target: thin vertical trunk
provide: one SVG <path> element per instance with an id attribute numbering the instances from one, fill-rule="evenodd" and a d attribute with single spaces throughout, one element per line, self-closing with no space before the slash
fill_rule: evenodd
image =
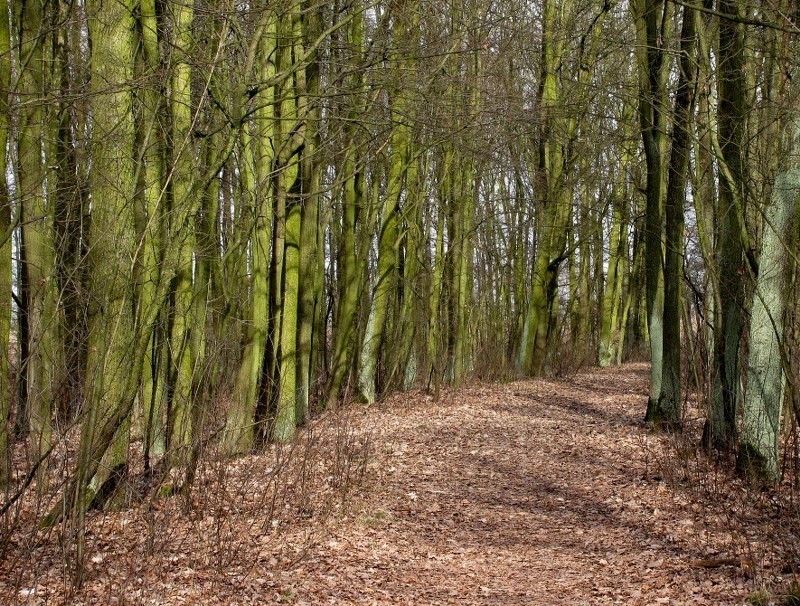
<path id="1" fill-rule="evenodd" d="M 737 441 L 737 413 L 739 401 L 740 368 L 739 361 L 740 340 L 744 329 L 745 265 L 744 252 L 744 164 L 743 151 L 746 117 L 745 47 L 746 27 L 735 19 L 740 13 L 740 0 L 719 0 L 718 11 L 733 18 L 719 18 L 719 46 L 717 50 L 719 70 L 719 95 L 718 116 L 719 146 L 715 148 L 722 178 L 720 179 L 717 215 L 720 219 L 717 249 L 719 276 L 715 344 L 712 398 L 702 440 L 705 447 L 729 450 L 735 448 Z"/>
<path id="2" fill-rule="evenodd" d="M 657 403 L 649 410 L 647 420 L 660 425 L 675 427 L 681 424 L 681 281 L 683 273 L 684 219 L 685 195 L 689 164 L 689 154 L 694 111 L 694 96 L 696 75 L 695 62 L 696 35 L 694 10 L 686 6 L 683 11 L 683 21 L 681 37 L 680 71 L 675 100 L 672 141 L 665 209 L 666 258 L 664 272 L 664 321 L 663 365 L 661 391 Z"/>
<path id="3" fill-rule="evenodd" d="M 146 308 L 153 305 L 163 257 L 162 248 L 164 237 L 166 199 L 164 181 L 165 144 L 163 131 L 160 125 L 164 117 L 164 111 L 159 69 L 160 65 L 156 5 L 154 0 L 140 0 L 140 25 L 142 69 L 145 82 L 141 95 L 142 102 L 138 127 L 138 136 L 143 166 L 139 169 L 142 180 L 140 195 L 136 196 L 137 240 L 141 246 L 141 258 L 138 269 L 137 308 Z M 165 374 L 161 371 L 164 367 L 161 361 L 163 350 L 160 330 L 152 330 L 142 370 L 142 435 L 144 442 L 145 467 L 149 467 L 151 459 L 164 453 L 166 446 L 163 420 L 165 391 Z"/>
<path id="4" fill-rule="evenodd" d="M 52 88 L 59 87 L 60 98 L 57 104 L 50 104 L 50 140 L 48 154 L 54 161 L 49 162 L 48 189 L 54 216 L 54 238 L 55 270 L 60 301 L 62 327 L 57 361 L 59 372 L 54 399 L 55 412 L 59 420 L 71 420 L 78 411 L 83 400 L 83 378 L 85 374 L 86 317 L 85 284 L 86 272 L 83 258 L 86 252 L 82 235 L 85 228 L 84 207 L 86 188 L 79 159 L 83 146 L 77 136 L 85 127 L 84 113 L 80 108 L 80 102 L 72 96 L 84 75 L 84 61 L 80 54 L 81 20 L 74 6 L 60 0 L 51 14 L 52 27 L 56 29 L 50 78 Z M 57 23 L 67 24 L 59 29 Z"/>
<path id="5" fill-rule="evenodd" d="M 299 288 L 300 296 L 298 310 L 297 395 L 297 425 L 305 423 L 309 415 L 309 402 L 311 393 L 314 341 L 314 324 L 315 310 L 322 300 L 322 282 L 317 284 L 317 257 L 320 253 L 317 247 L 320 221 L 319 206 L 322 163 L 318 156 L 320 145 L 318 129 L 320 113 L 316 100 L 320 93 L 320 83 L 319 58 L 315 55 L 309 58 L 309 65 L 298 73 L 296 88 L 301 97 L 298 101 L 299 113 L 306 113 L 307 131 L 304 148 L 301 159 L 302 187 L 302 201 L 299 272 L 300 276 Z M 298 48 L 305 48 L 319 36 L 322 30 L 321 8 L 307 4 L 303 6 L 306 12 L 303 31 L 303 44 L 296 42 Z"/>
<path id="6" fill-rule="evenodd" d="M 283 300 L 281 320 L 279 367 L 278 401 L 272 436 L 275 441 L 286 442 L 294 436 L 297 420 L 297 328 L 299 293 L 299 281 L 301 218 L 301 206 L 296 200 L 287 205 L 285 238 Z M 277 196 L 282 195 L 282 187 L 278 185 Z"/>
<path id="7" fill-rule="evenodd" d="M 193 375 L 194 371 L 190 345 L 193 332 L 203 328 L 193 326 L 192 302 L 194 296 L 193 271 L 196 234 L 194 229 L 187 230 L 180 238 L 175 225 L 170 228 L 171 245 L 179 248 L 179 264 L 174 284 L 174 306 L 170 338 L 171 365 L 170 370 L 171 386 L 167 422 L 167 444 L 171 465 L 181 465 L 187 462 L 192 437 Z M 192 184 L 196 160 L 192 135 L 191 62 L 190 54 L 193 46 L 192 31 L 194 5 L 191 0 L 184 0 L 173 7 L 172 34 L 173 38 L 170 101 L 172 124 L 172 164 L 171 177 L 173 209 L 182 208 L 190 204 L 188 195 L 194 195 Z M 181 215 L 174 213 L 173 218 Z"/>
<path id="8" fill-rule="evenodd" d="M 716 201 L 716 188 L 711 136 L 711 130 L 716 128 L 712 113 L 712 77 L 709 53 L 710 49 L 705 42 L 710 19 L 699 11 L 695 11 L 697 26 L 699 53 L 697 105 L 697 142 L 695 148 L 695 183 L 696 193 L 693 197 L 700 249 L 706 270 L 701 331 L 704 346 L 701 373 L 705 378 L 703 382 L 704 392 L 702 400 L 707 406 L 711 400 L 711 376 L 713 372 L 715 305 L 719 276 L 715 246 L 716 221 L 715 217 Z M 704 0 L 705 7 L 711 7 L 711 0 Z"/>
<path id="9" fill-rule="evenodd" d="M 56 376 L 57 336 L 58 322 L 53 230 L 54 226 L 54 203 L 52 192 L 45 192 L 46 165 L 43 159 L 45 140 L 45 118 L 44 103 L 46 71 L 45 41 L 50 39 L 42 34 L 46 28 L 44 11 L 45 7 L 39 0 L 26 0 L 20 8 L 18 41 L 20 62 L 19 87 L 26 102 L 21 108 L 17 151 L 18 163 L 18 188 L 21 207 L 22 236 L 27 287 L 26 291 L 28 354 L 25 364 L 28 412 L 34 460 L 38 460 L 50 450 L 52 439 L 52 405 Z M 37 475 L 37 486 L 40 493 L 48 489 L 48 466 L 45 461 L 39 468 Z"/>
<path id="10" fill-rule="evenodd" d="M 286 442 L 294 436 L 297 424 L 297 369 L 298 309 L 299 305 L 301 224 L 302 210 L 300 201 L 302 177 L 301 172 L 306 119 L 298 106 L 297 81 L 304 85 L 305 75 L 300 67 L 295 67 L 294 77 L 285 78 L 280 85 L 278 95 L 279 113 L 276 128 L 279 144 L 274 181 L 276 205 L 276 235 L 274 254 L 282 273 L 276 273 L 275 278 L 281 280 L 280 333 L 274 343 L 277 350 L 277 407 L 270 437 L 279 442 Z M 301 39 L 300 7 L 296 6 L 279 18 L 278 51 L 278 70 L 287 70 L 292 66 L 294 41 Z"/>
<path id="11" fill-rule="evenodd" d="M 661 103 L 661 84 L 663 79 L 664 55 L 661 45 L 658 21 L 663 9 L 663 0 L 638 0 L 633 7 L 640 47 L 637 60 L 639 75 L 639 116 L 647 167 L 645 223 L 644 229 L 645 259 L 645 291 L 651 367 L 650 393 L 646 418 L 650 418 L 650 410 L 657 404 L 661 391 L 663 356 L 663 223 L 662 194 L 663 180 L 662 171 L 663 109 Z"/>
<path id="12" fill-rule="evenodd" d="M 337 262 L 339 299 L 337 309 L 331 373 L 327 393 L 326 406 L 335 405 L 351 359 L 354 322 L 358 302 L 359 288 L 358 280 L 359 276 L 356 253 L 356 222 L 357 210 L 363 202 L 362 177 L 360 170 L 356 166 L 355 156 L 356 152 L 355 143 L 351 142 L 348 147 L 342 169 L 345 177 L 341 199 L 342 228 L 339 236 L 339 250 Z"/>
<path id="13" fill-rule="evenodd" d="M 397 324 L 400 344 L 394 367 L 402 376 L 401 384 L 403 389 L 410 389 L 416 381 L 417 367 L 415 344 L 417 337 L 417 325 L 415 313 L 421 300 L 417 295 L 417 284 L 420 278 L 421 268 L 420 262 L 422 235 L 422 200 L 418 169 L 419 161 L 414 159 L 407 170 L 407 201 L 404 209 L 405 227 L 405 252 L 403 270 L 402 306 L 399 320 Z"/>
<path id="14" fill-rule="evenodd" d="M 442 380 L 441 345 L 443 341 L 440 317 L 442 286 L 444 271 L 444 243 L 445 219 L 442 204 L 436 210 L 436 224 L 432 226 L 435 231 L 435 239 L 433 264 L 430 286 L 428 314 L 429 322 L 427 349 L 428 361 L 430 368 L 428 374 L 428 389 L 433 388 L 437 395 Z M 443 162 L 442 174 L 446 171 L 452 156 L 450 152 L 446 152 Z"/>
<path id="15" fill-rule="evenodd" d="M 366 330 L 363 338 L 358 369 L 358 381 L 357 385 L 360 396 L 368 403 L 374 403 L 376 399 L 377 366 L 385 329 L 391 294 L 394 290 L 397 277 L 399 220 L 399 205 L 404 177 L 407 165 L 408 132 L 406 126 L 396 126 L 392 136 L 392 154 L 387 191 L 383 202 L 379 224 L 377 273 Z"/>
<path id="16" fill-rule="evenodd" d="M 247 206 L 252 224 L 252 291 L 245 333 L 244 348 L 237 372 L 221 444 L 222 451 L 229 455 L 246 453 L 252 448 L 255 434 L 255 420 L 260 381 L 264 381 L 263 372 L 270 319 L 269 293 L 271 288 L 270 273 L 270 245 L 273 234 L 273 197 L 268 168 L 273 165 L 272 146 L 274 111 L 274 89 L 269 87 L 256 100 L 259 105 L 254 123 L 243 128 L 242 144 L 246 157 L 242 172 L 245 185 L 251 188 L 247 193 L 254 200 Z M 274 52 L 276 28 L 274 16 L 265 16 L 264 31 L 259 32 L 258 59 L 257 70 L 260 79 L 267 81 L 275 75 Z M 244 244 L 236 242 L 230 245 L 236 252 L 230 256 L 232 262 L 226 279 L 232 283 L 236 277 L 234 259 L 244 257 Z M 230 200 L 225 196 L 223 213 L 230 213 Z"/>
<path id="17" fill-rule="evenodd" d="M 10 337 L 12 314 L 11 303 L 12 281 L 12 224 L 11 203 L 6 176 L 7 165 L 6 152 L 10 124 L 9 103 L 9 91 L 11 76 L 11 60 L 2 60 L 0 64 L 0 486 L 4 485 L 9 477 L 10 469 L 9 444 L 11 398 L 10 363 L 11 354 Z M 9 57 L 11 46 L 10 28 L 7 1 L 0 4 L 0 57 Z"/>
<path id="18" fill-rule="evenodd" d="M 341 226 L 336 254 L 338 300 L 334 322 L 334 336 L 330 375 L 326 389 L 326 407 L 335 405 L 343 383 L 354 361 L 354 340 L 355 318 L 362 286 L 359 282 L 362 273 L 356 247 L 356 232 L 359 210 L 365 207 L 363 160 L 362 149 L 364 145 L 356 121 L 364 109 L 361 97 L 364 86 L 364 73 L 360 70 L 355 70 L 348 76 L 348 87 L 352 92 L 351 107 L 347 113 L 343 136 L 344 144 L 343 159 L 337 171 L 337 175 L 342 184 L 339 200 L 340 211 L 338 215 Z M 347 33 L 347 50 L 359 61 L 364 54 L 364 15 L 357 14 L 352 17 Z"/>
<path id="19" fill-rule="evenodd" d="M 618 277 L 620 273 L 622 259 L 620 245 L 623 240 L 624 230 L 622 207 L 627 202 L 623 198 L 623 192 L 619 190 L 620 185 L 618 177 L 614 195 L 613 210 L 613 216 L 610 233 L 608 266 L 603 294 L 601 301 L 599 366 L 604 367 L 612 366 L 616 359 L 617 332 L 618 328 L 617 323 L 620 295 Z"/>
<path id="20" fill-rule="evenodd" d="M 456 207 L 453 218 L 454 227 L 451 240 L 452 262 L 450 293 L 451 313 L 451 330 L 450 335 L 451 343 L 450 378 L 453 385 L 458 385 L 462 382 L 466 368 L 466 361 L 469 335 L 467 330 L 469 289 L 467 284 L 470 261 L 472 256 L 472 224 L 474 208 L 473 189 L 476 177 L 473 162 L 465 160 L 457 166 L 457 171 L 453 176 L 454 185 L 452 189 L 453 203 Z"/>
<path id="21" fill-rule="evenodd" d="M 629 248 L 629 224 L 630 220 L 629 181 L 630 168 L 635 157 L 629 146 L 625 144 L 622 154 L 612 193 L 612 217 L 606 278 L 600 301 L 599 363 L 601 367 L 619 363 L 624 342 L 626 319 L 626 293 L 624 287 L 627 279 Z M 631 103 L 626 103 L 622 111 L 621 123 L 632 126 L 635 122 L 635 106 Z"/>
<path id="22" fill-rule="evenodd" d="M 591 340 L 591 323 L 592 319 L 590 274 L 592 254 L 594 247 L 593 235 L 597 228 L 591 217 L 590 200 L 590 192 L 585 187 L 580 204 L 580 222 L 577 227 L 578 233 L 574 252 L 572 256 L 573 272 L 570 280 L 571 286 L 574 279 L 574 291 L 570 296 L 570 301 L 573 308 L 571 333 L 573 350 L 579 363 L 586 361 Z"/>

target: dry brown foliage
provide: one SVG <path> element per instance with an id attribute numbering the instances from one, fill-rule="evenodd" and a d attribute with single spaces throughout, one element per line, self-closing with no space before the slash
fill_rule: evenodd
<path id="1" fill-rule="evenodd" d="M 400 393 L 373 407 L 352 406 L 316 421 L 293 447 L 276 447 L 229 463 L 209 455 L 201 463 L 190 498 L 159 496 L 158 490 L 124 511 L 92 513 L 89 531 L 91 545 L 86 580 L 80 590 L 69 589 L 69 539 L 62 532 L 17 531 L 8 543 L 0 569 L 0 602 L 26 604 L 484 604 L 493 606 L 539 604 L 740 604 L 764 587 L 774 595 L 790 584 L 799 561 L 792 537 L 798 536 L 790 486 L 767 490 L 748 488 L 694 448 L 700 418 L 691 410 L 683 436 L 656 435 L 640 422 L 646 405 L 647 365 L 635 364 L 616 369 L 587 371 L 567 378 L 475 386 L 443 391 L 438 402 L 425 392 Z M 29 528 L 28 512 L 19 512 L 19 528 Z"/>

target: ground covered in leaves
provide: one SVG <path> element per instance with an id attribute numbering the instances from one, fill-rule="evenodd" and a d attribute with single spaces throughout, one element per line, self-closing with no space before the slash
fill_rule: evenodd
<path id="1" fill-rule="evenodd" d="M 790 489 L 764 490 L 749 488 L 708 461 L 695 447 L 701 419 L 690 415 L 684 436 L 663 438 L 642 425 L 648 378 L 646 365 L 628 365 L 620 369 L 587 371 L 567 378 L 470 387 L 444 391 L 436 403 L 428 393 L 397 394 L 379 405 L 326 415 L 292 448 L 275 449 L 228 463 L 214 461 L 201 465 L 191 496 L 162 498 L 157 492 L 123 512 L 94 513 L 89 522 L 87 567 L 81 589 L 71 589 L 68 581 L 74 557 L 69 528 L 15 533 L 5 546 L 0 571 L 0 601 L 24 604 L 484 604 L 494 606 L 540 604 L 713 604 L 780 603 L 780 593 L 790 586 L 799 563 L 793 546 L 797 519 Z M 19 511 L 17 522 L 24 529 L 25 511 Z"/>

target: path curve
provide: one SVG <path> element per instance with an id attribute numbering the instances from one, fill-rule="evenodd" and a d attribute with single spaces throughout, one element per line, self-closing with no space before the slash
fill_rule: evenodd
<path id="1" fill-rule="evenodd" d="M 646 406 L 648 366 L 636 363 L 618 369 L 586 371 L 573 377 L 445 391 L 437 404 L 425 393 L 399 395 L 371 410 L 365 421 L 372 431 L 373 450 L 363 502 L 283 580 L 284 594 L 297 604 L 470 604 L 491 606 L 545 604 L 743 604 L 749 590 L 740 564 L 722 559 L 703 565 L 709 551 L 719 554 L 719 534 L 700 524 L 696 506 L 687 495 L 673 490 L 663 476 L 668 459 L 662 438 L 650 434 L 640 421 Z"/>

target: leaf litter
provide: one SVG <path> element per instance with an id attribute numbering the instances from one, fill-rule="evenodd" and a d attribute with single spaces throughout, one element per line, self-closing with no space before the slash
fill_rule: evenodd
<path id="1" fill-rule="evenodd" d="M 684 435 L 671 437 L 655 434 L 641 422 L 646 404 L 648 366 L 633 363 L 619 368 L 587 370 L 575 376 L 442 390 L 439 401 L 423 390 L 398 394 L 373 407 L 350 405 L 315 422 L 298 444 L 299 457 L 272 449 L 231 462 L 201 465 L 188 509 L 178 498 L 152 498 L 123 511 L 91 514 L 87 531 L 90 544 L 86 580 L 79 590 L 70 589 L 64 564 L 68 542 L 61 531 L 34 538 L 24 533 L 10 541 L 0 567 L 0 602 L 26 604 L 410 604 L 530 605 L 537 604 L 741 604 L 758 588 L 780 591 L 792 580 L 798 560 L 794 537 L 798 536 L 791 489 L 751 489 L 710 461 L 694 447 L 702 420 L 691 406 Z"/>

